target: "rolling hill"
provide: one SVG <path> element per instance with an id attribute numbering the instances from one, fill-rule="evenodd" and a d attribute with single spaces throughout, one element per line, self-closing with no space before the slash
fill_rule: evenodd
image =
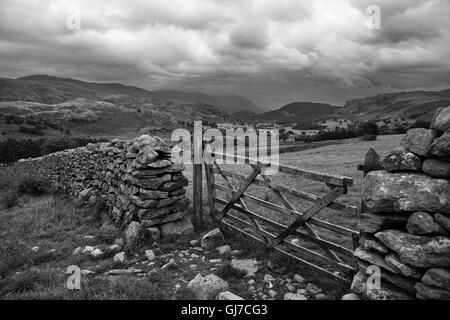
<path id="1" fill-rule="evenodd" d="M 272 121 L 282 121 L 293 122 L 293 121 L 302 123 L 309 122 L 328 116 L 335 114 L 341 107 L 323 103 L 303 102 L 295 102 L 284 106 L 278 109 L 267 112 L 257 115 L 257 120 Z"/>
<path id="2" fill-rule="evenodd" d="M 357 119 L 364 119 L 390 117 L 393 118 L 402 117 L 406 119 L 419 119 L 430 120 L 435 112 L 440 107 L 450 105 L 450 89 L 439 91 L 418 91 L 381 94 L 376 96 L 348 101 L 343 108 L 339 109 L 338 114 Z"/>
<path id="3" fill-rule="evenodd" d="M 184 92 L 172 90 L 162 90 L 150 91 L 133 86 L 129 86 L 118 83 L 93 83 L 67 78 L 62 78 L 45 75 L 34 75 L 22 77 L 17 79 L 0 78 L 0 101 L 24 101 L 51 104 L 61 103 L 80 98 L 94 100 L 108 101 L 113 103 L 131 99 L 148 99 L 155 103 L 173 102 L 180 103 L 202 103 L 212 105 L 225 112 L 231 114 L 237 111 L 241 111 L 248 110 L 256 112 L 261 112 L 257 106 L 247 99 L 234 95 L 216 95 L 212 96 L 196 92 Z"/>
<path id="4" fill-rule="evenodd" d="M 114 136 L 146 131 L 162 130 L 168 132 L 175 128 L 192 125 L 193 120 L 203 120 L 209 122 L 217 122 L 229 119 L 230 116 L 214 98 L 200 93 L 188 93 L 173 91 L 157 91 L 153 92 L 132 86 L 128 86 L 117 83 L 93 83 L 72 79 L 55 77 L 43 75 L 37 75 L 13 79 L 0 78 L 0 116 L 18 116 L 33 122 L 50 123 L 68 130 L 74 134 L 87 135 L 103 135 Z M 0 119 L 1 138 L 6 138 L 18 131 L 18 125 L 8 124 L 5 119 Z"/>

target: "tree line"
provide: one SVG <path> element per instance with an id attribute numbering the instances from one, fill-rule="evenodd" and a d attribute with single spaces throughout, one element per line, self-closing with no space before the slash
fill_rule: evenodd
<path id="1" fill-rule="evenodd" d="M 71 138 L 61 137 L 62 138 L 46 139 L 19 139 L 9 138 L 1 142 L 0 143 L 0 163 L 10 164 L 16 162 L 20 159 L 33 158 L 68 149 L 76 148 L 87 145 L 89 143 L 94 143 L 108 141 L 105 139 L 101 139 L 82 137 L 75 137 Z"/>

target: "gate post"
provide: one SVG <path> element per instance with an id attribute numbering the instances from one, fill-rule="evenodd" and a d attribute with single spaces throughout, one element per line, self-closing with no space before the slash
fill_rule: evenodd
<path id="1" fill-rule="evenodd" d="M 381 160 L 379 155 L 372 147 L 371 150 L 370 148 L 365 156 L 365 160 L 364 164 L 361 164 L 357 166 L 357 170 L 362 171 L 363 171 L 363 178 L 365 178 L 367 174 L 373 171 L 383 170 L 383 168 L 381 164 Z M 361 203 L 360 213 L 363 213 L 367 211 L 367 208 L 364 202 L 363 200 Z"/>
<path id="2" fill-rule="evenodd" d="M 202 143 L 202 136 L 203 134 L 201 121 L 194 121 L 194 133 L 193 146 L 194 150 L 193 173 L 193 206 L 194 224 L 198 231 L 204 228 L 203 210 L 202 187 L 203 148 Z"/>

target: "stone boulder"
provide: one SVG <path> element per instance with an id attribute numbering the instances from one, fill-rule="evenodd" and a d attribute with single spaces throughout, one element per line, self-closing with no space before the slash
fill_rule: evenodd
<path id="1" fill-rule="evenodd" d="M 431 146 L 430 151 L 431 154 L 440 157 L 449 157 L 450 155 L 450 130 L 447 130 L 443 135 L 435 140 Z"/>
<path id="2" fill-rule="evenodd" d="M 216 297 L 216 300 L 224 300 L 233 301 L 244 300 L 243 298 L 237 295 L 230 292 L 230 291 L 226 291 L 221 293 Z"/>
<path id="3" fill-rule="evenodd" d="M 380 268 L 380 279 L 384 282 L 388 282 L 394 285 L 399 288 L 403 289 L 414 294 L 415 290 L 414 286 L 417 280 L 410 277 L 408 277 L 389 271 L 384 268 Z M 365 273 L 369 277 L 374 274 L 374 270 L 370 267 L 373 267 L 373 264 L 357 261 L 361 271 Z"/>
<path id="4" fill-rule="evenodd" d="M 442 215 L 440 214 L 436 214 L 434 217 L 435 221 L 448 232 L 450 232 L 450 218 Z"/>
<path id="5" fill-rule="evenodd" d="M 388 253 L 390 251 L 389 250 L 386 246 L 373 236 L 369 234 L 365 233 L 360 237 L 359 242 L 361 248 L 367 251 L 372 250 L 376 252 L 384 255 Z"/>
<path id="6" fill-rule="evenodd" d="M 224 280 L 213 274 L 208 274 L 210 275 L 204 276 L 199 273 L 194 279 L 189 282 L 186 289 L 193 293 L 196 299 L 201 300 L 212 300 L 220 293 L 229 290 L 229 284 Z"/>
<path id="7" fill-rule="evenodd" d="M 125 231 L 125 235 L 126 243 L 128 246 L 137 244 L 142 238 L 143 235 L 142 230 L 143 230 L 141 225 L 139 222 L 133 221 L 127 227 Z"/>
<path id="8" fill-rule="evenodd" d="M 285 293 L 284 298 L 284 300 L 308 300 L 306 296 L 302 294 L 296 293 L 297 294 L 291 293 Z"/>
<path id="9" fill-rule="evenodd" d="M 401 262 L 397 254 L 393 252 L 385 256 L 385 261 L 388 266 L 393 269 L 397 271 L 397 273 L 398 273 L 407 277 L 415 278 L 416 279 L 420 279 L 422 274 L 421 270 L 415 269 Z"/>
<path id="10" fill-rule="evenodd" d="M 136 158 L 136 160 L 139 164 L 146 165 L 151 163 L 158 159 L 158 153 L 155 151 L 149 146 L 144 146 L 139 152 Z"/>
<path id="11" fill-rule="evenodd" d="M 450 214 L 450 181 L 441 179 L 435 179 L 423 174 L 409 173 L 391 173 L 384 171 L 375 171 L 368 174 L 365 178 L 363 184 L 363 199 L 369 211 L 374 212 L 383 212 L 387 213 L 394 212 L 402 212 L 427 211 L 439 213 Z"/>
<path id="12" fill-rule="evenodd" d="M 400 147 L 393 150 L 383 159 L 382 164 L 384 169 L 390 172 L 401 171 L 421 171 L 421 161 L 420 157 L 402 147 Z"/>
<path id="13" fill-rule="evenodd" d="M 415 286 L 417 292 L 415 296 L 419 299 L 426 300 L 446 300 L 450 299 L 450 291 L 445 290 L 438 287 L 430 286 L 427 285 L 421 282 L 417 282 Z"/>
<path id="14" fill-rule="evenodd" d="M 385 230 L 374 235 L 385 244 L 389 248 L 397 253 L 403 263 L 420 268 L 443 267 L 450 266 L 450 239 L 446 237 L 427 237 L 414 235 L 395 230 Z"/>
<path id="15" fill-rule="evenodd" d="M 450 129 L 450 106 L 446 106 L 448 107 L 439 108 L 436 112 L 432 120 L 431 124 L 431 128 L 435 129 L 436 131 L 443 132 L 449 129 Z"/>
<path id="16" fill-rule="evenodd" d="M 379 254 L 374 252 L 366 251 L 359 247 L 354 252 L 354 256 L 373 265 L 376 265 L 383 268 L 387 270 L 395 273 L 395 270 L 388 266 L 386 262 L 385 261 L 383 256 Z"/>
<path id="17" fill-rule="evenodd" d="M 441 234 L 445 235 L 446 231 L 438 224 L 435 221 L 431 215 L 425 212 L 414 212 L 409 218 L 407 224 L 407 229 L 409 233 L 417 235 L 422 235 Z"/>
<path id="18" fill-rule="evenodd" d="M 435 132 L 436 131 L 422 128 L 417 128 L 413 129 L 409 129 L 401 143 L 401 146 L 417 155 L 422 156 L 428 156 L 431 145 L 436 138 L 437 137 Z"/>
<path id="19" fill-rule="evenodd" d="M 204 249 L 209 250 L 220 246 L 224 244 L 224 238 L 220 230 L 220 229 L 217 228 L 210 231 L 203 236 L 201 240 L 201 245 Z"/>
<path id="20" fill-rule="evenodd" d="M 423 167 L 423 171 L 427 174 L 433 177 L 440 178 L 449 179 L 450 177 L 450 162 L 434 159 L 428 159 L 424 162 Z"/>
<path id="21" fill-rule="evenodd" d="M 255 275 L 259 268 L 259 264 L 257 260 L 255 259 L 232 259 L 231 263 L 231 267 L 234 269 L 245 273 L 245 277 L 250 277 L 255 276 Z"/>
<path id="22" fill-rule="evenodd" d="M 389 283 L 382 281 L 379 288 L 370 284 L 369 277 L 363 271 L 359 271 L 354 277 L 351 286 L 351 290 L 358 294 L 362 295 L 366 298 L 373 300 L 409 300 L 414 299 L 412 295 L 406 291 L 399 288 Z"/>
<path id="23" fill-rule="evenodd" d="M 444 289 L 448 291 L 450 291 L 450 269 L 438 268 L 432 268 L 427 271 L 422 278 L 422 282 L 427 285 L 432 286 L 439 287 Z"/>

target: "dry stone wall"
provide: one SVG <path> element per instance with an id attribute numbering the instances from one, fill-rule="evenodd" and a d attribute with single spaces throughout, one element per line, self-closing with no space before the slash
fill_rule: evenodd
<path id="1" fill-rule="evenodd" d="M 372 172 L 367 175 L 363 184 L 363 200 L 369 212 L 362 214 L 359 223 L 361 233 L 360 246 L 354 253 L 359 263 L 360 270 L 354 278 L 352 289 L 357 293 L 371 299 L 450 299 L 450 106 L 438 110 L 432 122 L 431 129 L 418 128 L 409 130 L 402 141 L 401 146 L 386 156 L 381 163 L 385 170 Z M 375 264 L 381 271 L 381 286 L 379 287 L 372 276 Z"/>
<path id="2" fill-rule="evenodd" d="M 58 152 L 38 158 L 20 161 L 18 165 L 23 171 L 40 174 L 51 179 L 55 186 L 84 201 L 91 205 L 103 206 L 108 208 L 110 218 L 117 226 L 124 227 L 128 226 L 131 222 L 138 221 L 143 228 L 153 228 L 153 232 L 162 232 L 163 236 L 188 232 L 192 231 L 192 225 L 187 217 L 189 201 L 185 196 L 188 180 L 182 173 L 185 165 L 173 163 L 170 159 L 170 149 L 163 140 L 157 137 L 142 136 L 133 140 L 127 141 L 116 140 L 106 143 L 90 144 L 85 147 Z"/>

